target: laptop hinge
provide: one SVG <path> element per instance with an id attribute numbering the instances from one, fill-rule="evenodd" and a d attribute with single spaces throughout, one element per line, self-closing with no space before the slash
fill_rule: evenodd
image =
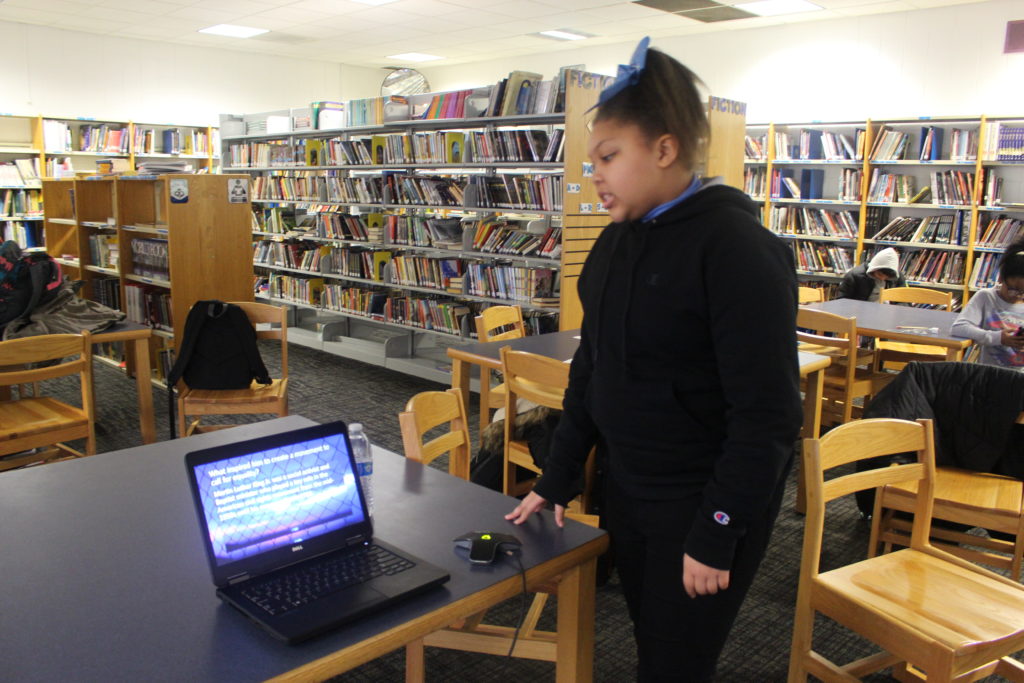
<path id="1" fill-rule="evenodd" d="M 364 535 L 358 535 L 351 537 L 346 540 L 346 546 L 349 546 L 366 543 L 367 541 Z"/>
<path id="2" fill-rule="evenodd" d="M 250 575 L 247 573 L 240 573 L 242 574 L 235 575 L 231 577 L 228 577 L 227 582 L 228 585 L 233 585 L 238 583 L 249 579 Z"/>

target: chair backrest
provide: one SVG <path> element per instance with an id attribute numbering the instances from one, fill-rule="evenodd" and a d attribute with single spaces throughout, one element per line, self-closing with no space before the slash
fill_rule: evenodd
<path id="1" fill-rule="evenodd" d="M 525 336 L 525 330 L 521 308 L 517 305 L 499 305 L 486 308 L 475 318 L 479 342 L 487 342 L 521 338 Z M 493 332 L 505 328 L 511 328 L 501 332 Z"/>
<path id="2" fill-rule="evenodd" d="M 247 317 L 256 330 L 257 339 L 275 339 L 280 341 L 281 371 L 281 378 L 288 378 L 287 313 L 286 307 L 254 302 L 228 302 L 236 305 L 244 311 Z M 259 326 L 264 323 L 264 327 Z"/>
<path id="3" fill-rule="evenodd" d="M 820 302 L 824 301 L 824 289 L 800 286 L 798 288 L 798 303 L 801 304 Z"/>
<path id="4" fill-rule="evenodd" d="M 799 307 L 797 313 L 797 329 L 796 334 L 798 343 L 804 343 L 836 349 L 836 354 L 846 362 L 845 367 L 848 382 L 852 382 L 855 373 L 857 345 L 856 318 L 844 316 L 811 308 Z"/>
<path id="5" fill-rule="evenodd" d="M 40 335 L 0 342 L 0 357 L 4 366 L 16 366 L 72 358 L 62 362 L 44 367 L 25 369 L 0 368 L 0 386 L 11 386 L 78 374 L 80 378 L 83 408 L 92 420 L 93 409 L 92 350 L 91 336 L 87 331 L 80 334 L 62 334 Z"/>
<path id="6" fill-rule="evenodd" d="M 931 547 L 929 539 L 932 516 L 935 469 L 932 421 L 923 419 L 916 422 L 886 418 L 855 420 L 835 428 L 819 439 L 805 439 L 803 443 L 803 461 L 807 498 L 807 512 L 803 550 L 801 582 L 805 572 L 811 577 L 818 573 L 824 526 L 825 503 L 842 496 L 899 482 L 917 482 L 918 490 L 911 541 L 911 547 L 920 550 Z M 825 472 L 836 467 L 872 458 L 916 451 L 917 459 L 914 463 L 886 466 L 836 477 L 825 481 Z"/>
<path id="7" fill-rule="evenodd" d="M 500 350 L 507 394 L 506 406 L 515 406 L 514 399 L 521 398 L 546 407 L 561 410 L 565 391 L 568 387 L 569 371 L 569 364 L 556 359 L 522 351 L 514 351 L 509 347 L 504 347 Z M 506 419 L 506 426 L 513 422 Z"/>
<path id="8" fill-rule="evenodd" d="M 948 311 L 952 311 L 953 301 L 953 293 L 918 287 L 895 287 L 883 289 L 880 295 L 880 303 L 906 303 L 935 305 L 944 307 Z"/>
<path id="9" fill-rule="evenodd" d="M 470 441 L 464 403 L 460 389 L 454 388 L 446 391 L 426 391 L 413 396 L 406 404 L 405 411 L 399 414 L 399 419 L 405 453 L 407 457 L 427 465 L 445 452 L 449 454 L 449 473 L 468 481 L 470 474 Z M 446 422 L 450 424 L 450 431 L 423 444 L 423 438 L 426 433 Z"/>

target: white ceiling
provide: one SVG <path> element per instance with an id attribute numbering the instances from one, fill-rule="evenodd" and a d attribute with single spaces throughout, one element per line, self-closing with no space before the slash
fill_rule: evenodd
<path id="1" fill-rule="evenodd" d="M 621 0 L 400 0 L 376 7 L 347 0 L 0 0 L 0 21 L 28 23 L 97 34 L 264 53 L 374 67 L 401 63 L 385 58 L 396 53 L 421 52 L 445 57 L 425 64 L 433 66 L 480 61 L 496 57 L 558 51 L 583 46 L 636 41 L 644 35 L 656 37 L 752 28 L 775 24 L 904 11 L 969 3 L 981 0 L 812 0 L 826 10 L 782 17 L 745 19 L 707 24 Z M 220 22 L 269 29 L 270 33 L 251 39 L 236 39 L 197 33 L 198 29 Z M 583 41 L 561 42 L 528 35 L 540 30 L 575 28 L 596 36 Z M 726 4 L 738 4 L 748 0 L 721 0 Z"/>

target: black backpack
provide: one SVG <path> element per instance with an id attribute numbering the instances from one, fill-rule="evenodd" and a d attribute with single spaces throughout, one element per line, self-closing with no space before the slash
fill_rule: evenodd
<path id="1" fill-rule="evenodd" d="M 16 242 L 8 240 L 0 244 L 0 329 L 15 320 L 27 319 L 37 306 L 47 303 L 58 295 L 63 278 L 60 266 L 54 259 L 44 252 L 36 252 L 24 253 Z"/>
<path id="2" fill-rule="evenodd" d="M 216 300 L 202 300 L 195 303 L 187 316 L 181 347 L 174 364 L 167 376 L 171 438 L 175 437 L 174 387 L 182 378 L 190 389 L 219 390 L 248 388 L 253 380 L 263 384 L 270 384 L 271 380 L 259 352 L 255 330 L 240 306 Z"/>

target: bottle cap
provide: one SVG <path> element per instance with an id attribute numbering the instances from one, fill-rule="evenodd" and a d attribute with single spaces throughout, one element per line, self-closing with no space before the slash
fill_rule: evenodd
<path id="1" fill-rule="evenodd" d="M 348 426 L 348 430 L 350 433 L 363 431 L 363 425 L 360 423 L 350 423 Z"/>

